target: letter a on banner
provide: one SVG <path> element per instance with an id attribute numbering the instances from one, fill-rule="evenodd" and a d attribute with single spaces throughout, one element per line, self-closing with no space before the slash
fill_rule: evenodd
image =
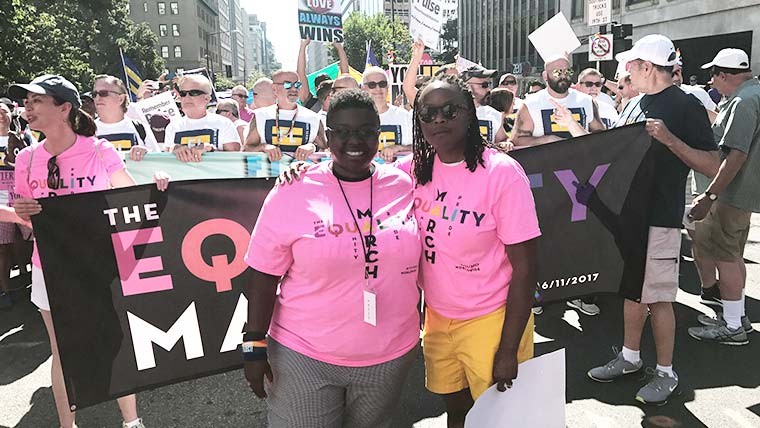
<path id="1" fill-rule="evenodd" d="M 325 43 L 344 42 L 342 10 L 341 0 L 299 0 L 298 18 L 300 35 L 301 39 L 308 39 Z"/>

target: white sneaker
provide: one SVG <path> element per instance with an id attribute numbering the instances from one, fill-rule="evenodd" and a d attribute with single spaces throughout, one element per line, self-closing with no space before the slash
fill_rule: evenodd
<path id="1" fill-rule="evenodd" d="M 535 307 L 532 307 L 532 311 L 534 315 L 541 315 L 543 312 L 543 307 L 539 306 Z"/>
<path id="2" fill-rule="evenodd" d="M 591 316 L 595 316 L 600 314 L 600 308 L 596 304 L 583 302 L 581 299 L 574 299 L 576 300 L 567 301 L 566 304 L 570 307 L 576 309 L 585 314 Z"/>

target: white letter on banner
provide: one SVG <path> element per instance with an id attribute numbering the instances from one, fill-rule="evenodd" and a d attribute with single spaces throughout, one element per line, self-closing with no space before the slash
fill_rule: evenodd
<path id="1" fill-rule="evenodd" d="M 221 348 L 220 353 L 236 350 L 239 344 L 242 343 L 242 330 L 247 320 L 247 314 L 248 302 L 245 296 L 241 293 Z"/>
<path id="2" fill-rule="evenodd" d="M 132 313 L 127 312 L 132 338 L 134 351 L 138 370 L 150 369 L 156 366 L 152 343 L 156 344 L 169 352 L 179 340 L 183 339 L 186 357 L 188 360 L 204 356 L 203 348 L 195 305 L 193 301 L 167 332 L 163 331 L 148 323 Z"/>

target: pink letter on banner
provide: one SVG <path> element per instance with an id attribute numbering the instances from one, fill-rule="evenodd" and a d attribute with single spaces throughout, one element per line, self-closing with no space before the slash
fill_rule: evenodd
<path id="1" fill-rule="evenodd" d="M 171 276 L 165 275 L 147 278 L 140 278 L 140 274 L 159 271 L 163 269 L 161 257 L 150 257 L 137 260 L 133 246 L 162 242 L 162 232 L 160 227 L 149 228 L 113 233 L 112 238 L 120 278 L 122 285 L 122 291 L 124 296 L 136 295 L 173 289 Z"/>
<path id="2" fill-rule="evenodd" d="M 198 224 L 189 231 L 183 240 L 181 253 L 184 262 L 190 272 L 201 279 L 215 283 L 217 292 L 232 291 L 231 279 L 237 277 L 247 269 L 247 265 L 244 260 L 250 238 L 249 232 L 241 225 L 234 221 L 226 219 L 211 219 Z M 204 240 L 208 237 L 215 234 L 225 235 L 233 241 L 235 248 L 235 254 L 233 260 L 229 263 L 227 255 L 215 255 L 211 257 L 212 265 L 206 264 L 201 253 L 201 247 Z"/>

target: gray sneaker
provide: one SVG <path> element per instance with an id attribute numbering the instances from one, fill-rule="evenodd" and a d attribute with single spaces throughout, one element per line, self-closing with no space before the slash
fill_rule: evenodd
<path id="1" fill-rule="evenodd" d="M 597 367 L 590 370 L 587 373 L 590 379 L 599 382 L 608 383 L 622 376 L 638 372 L 643 366 L 643 361 L 639 361 L 636 363 L 629 362 L 623 358 L 622 352 L 620 352 L 615 359 L 612 360 L 603 366 Z"/>
<path id="2" fill-rule="evenodd" d="M 749 343 L 747 336 L 743 328 L 738 328 L 734 330 L 730 330 L 725 324 L 720 325 L 716 325 L 697 327 L 692 327 L 688 329 L 688 334 L 692 337 L 698 340 L 708 342 L 715 342 L 720 344 L 737 346 L 746 345 Z"/>
<path id="3" fill-rule="evenodd" d="M 637 393 L 635 399 L 641 403 L 655 405 L 662 405 L 666 404 L 668 399 L 676 389 L 678 385 L 678 377 L 670 377 L 669 375 L 662 371 L 655 369 L 653 372 L 654 376 L 651 381 L 641 388 Z M 650 372 L 651 368 L 646 371 Z"/>
<path id="4" fill-rule="evenodd" d="M 541 315 L 543 312 L 543 307 L 541 306 L 537 306 L 532 308 L 532 311 L 534 315 Z"/>
<path id="5" fill-rule="evenodd" d="M 143 423 L 142 419 L 138 419 L 138 424 L 132 427 L 135 428 L 145 428 L 145 426 Z M 122 422 L 122 428 L 126 428 L 127 426 L 126 422 Z"/>
<path id="6" fill-rule="evenodd" d="M 718 313 L 716 319 L 703 314 L 700 314 L 697 319 L 699 323 L 705 326 L 726 325 L 726 323 L 722 313 Z M 745 333 L 748 334 L 755 332 L 751 322 L 747 316 L 743 316 L 741 319 L 741 323 Z"/>
<path id="7" fill-rule="evenodd" d="M 576 300 L 567 301 L 566 304 L 570 307 L 576 309 L 585 314 L 589 316 L 595 316 L 600 314 L 600 308 L 596 304 L 592 303 L 587 303 L 580 299 L 574 299 Z"/>

